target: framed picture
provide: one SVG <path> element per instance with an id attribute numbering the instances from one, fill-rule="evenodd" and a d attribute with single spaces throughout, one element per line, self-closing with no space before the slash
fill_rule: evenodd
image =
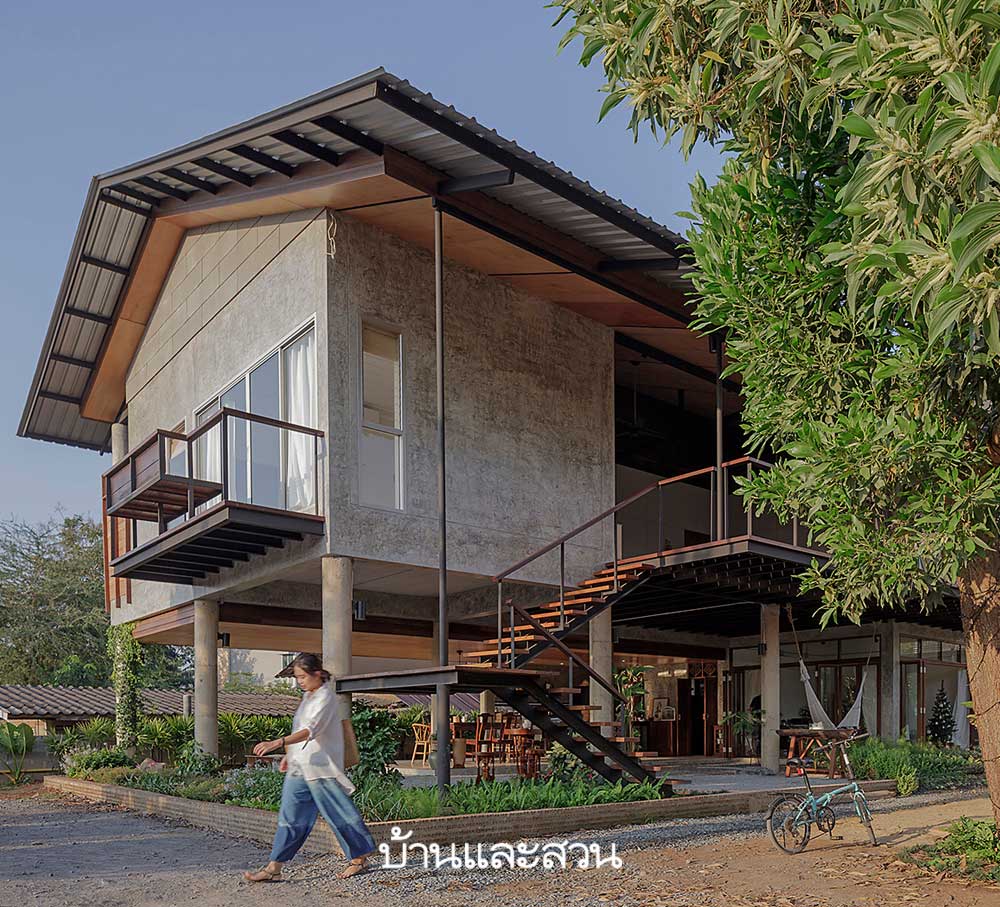
<path id="1" fill-rule="evenodd" d="M 676 720 L 676 711 L 674 706 L 670 704 L 669 700 L 665 698 L 654 698 L 653 703 L 651 719 L 658 721 L 672 721 Z"/>

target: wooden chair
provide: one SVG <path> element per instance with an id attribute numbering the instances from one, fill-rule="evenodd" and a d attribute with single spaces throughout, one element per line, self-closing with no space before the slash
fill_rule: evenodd
<path id="1" fill-rule="evenodd" d="M 423 723 L 414 723 L 412 726 L 415 738 L 415 742 L 413 752 L 411 759 L 411 767 L 419 757 L 422 765 L 428 765 L 428 755 L 430 751 L 431 741 L 431 725 Z"/>
<path id="2" fill-rule="evenodd" d="M 474 739 L 474 755 L 477 772 L 477 781 L 492 780 L 495 776 L 495 764 L 502 754 L 502 725 L 494 713 L 484 713 L 477 716 Z"/>

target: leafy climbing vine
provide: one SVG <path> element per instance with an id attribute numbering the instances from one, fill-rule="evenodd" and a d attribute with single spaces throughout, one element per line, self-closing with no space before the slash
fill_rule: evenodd
<path id="1" fill-rule="evenodd" d="M 116 699 L 115 730 L 116 742 L 119 747 L 136 747 L 141 708 L 140 689 L 140 674 L 144 659 L 142 644 L 134 638 L 132 622 L 109 626 L 107 636 L 108 654 L 112 664 L 112 683 Z"/>

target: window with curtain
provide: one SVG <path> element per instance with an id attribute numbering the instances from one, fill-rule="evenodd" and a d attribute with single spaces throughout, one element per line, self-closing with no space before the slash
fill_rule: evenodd
<path id="1" fill-rule="evenodd" d="M 316 512 L 316 468 L 313 436 L 232 417 L 227 424 L 227 452 L 229 468 L 229 499 L 259 506 L 307 512 Z M 195 424 L 202 425 L 222 408 L 230 408 L 310 427 L 316 423 L 315 350 L 315 331 L 309 327 L 267 356 L 197 412 Z M 196 475 L 217 481 L 221 479 L 221 427 L 215 426 L 195 442 Z"/>
<path id="2" fill-rule="evenodd" d="M 402 342 L 399 334 L 365 324 L 362 328 L 362 355 L 361 359 L 362 411 L 360 448 L 359 493 L 361 504 L 389 509 L 402 509 L 402 441 L 403 437 L 401 372 L 402 362 Z"/>

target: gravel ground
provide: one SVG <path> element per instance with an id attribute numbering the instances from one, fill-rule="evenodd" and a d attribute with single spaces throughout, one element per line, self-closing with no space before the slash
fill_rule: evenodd
<path id="1" fill-rule="evenodd" d="M 473 901 L 506 907 L 566 904 L 576 907 L 649 907 L 713 907 L 745 904 L 816 907 L 837 901 L 741 900 L 722 876 L 729 872 L 747 883 L 751 869 L 771 875 L 805 864 L 777 853 L 762 837 L 762 815 L 679 820 L 576 834 L 574 839 L 598 843 L 606 855 L 613 842 L 624 861 L 623 868 L 565 872 L 453 870 L 439 871 L 378 869 L 343 883 L 334 878 L 344 861 L 331 857 L 298 858 L 286 868 L 286 884 L 251 886 L 240 879 L 240 871 L 266 862 L 266 849 L 259 844 L 223 837 L 173 822 L 43 793 L 22 799 L 0 798 L 0 907 L 144 907 L 196 903 L 201 907 L 220 907 L 236 902 L 251 907 L 310 896 L 338 904 L 365 902 L 366 907 L 417 903 L 420 907 L 466 905 Z M 875 825 L 902 847 L 912 829 L 947 820 L 982 807 L 982 788 L 874 802 Z M 863 846 L 855 831 L 856 822 L 844 822 L 844 835 L 852 849 Z M 725 900 L 713 900 L 713 885 L 725 885 Z M 823 840 L 809 846 L 823 856 L 831 848 Z"/>

